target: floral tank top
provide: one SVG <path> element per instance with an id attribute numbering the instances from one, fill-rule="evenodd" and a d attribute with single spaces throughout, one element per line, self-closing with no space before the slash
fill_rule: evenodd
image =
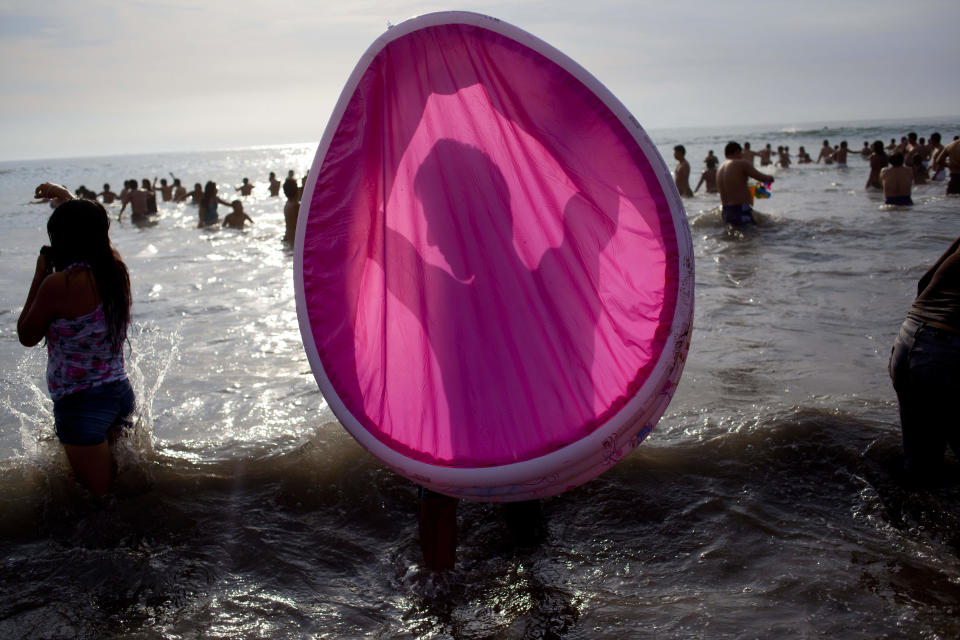
<path id="1" fill-rule="evenodd" d="M 106 321 L 101 303 L 93 312 L 76 318 L 55 320 L 49 326 L 46 335 L 48 352 L 47 383 L 52 400 L 57 400 L 69 394 L 123 379 L 126 375 L 122 348 L 114 352 L 110 342 Z"/>

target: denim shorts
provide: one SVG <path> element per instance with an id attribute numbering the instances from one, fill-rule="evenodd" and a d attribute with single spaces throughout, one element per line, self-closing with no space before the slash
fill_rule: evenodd
<path id="1" fill-rule="evenodd" d="M 128 380 L 124 379 L 72 393 L 54 401 L 54 411 L 55 427 L 58 438 L 64 444 L 79 446 L 89 446 L 102 444 L 110 431 L 119 431 L 132 425 L 131 418 L 135 408 L 135 399 L 133 390 Z"/>

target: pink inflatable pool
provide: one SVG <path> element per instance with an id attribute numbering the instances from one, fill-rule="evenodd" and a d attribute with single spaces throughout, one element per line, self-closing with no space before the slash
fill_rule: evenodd
<path id="1" fill-rule="evenodd" d="M 420 16 L 389 29 L 364 54 L 346 85 L 317 150 L 300 209 L 295 250 L 295 282 L 298 316 L 306 352 L 324 398 L 347 430 L 379 460 L 411 480 L 445 494 L 478 500 L 521 500 L 561 493 L 603 472 L 644 439 L 667 406 L 678 381 L 689 344 L 693 303 L 693 259 L 687 219 L 667 167 L 639 124 L 603 85 L 562 53 L 514 26 L 473 13 L 447 12 Z"/>

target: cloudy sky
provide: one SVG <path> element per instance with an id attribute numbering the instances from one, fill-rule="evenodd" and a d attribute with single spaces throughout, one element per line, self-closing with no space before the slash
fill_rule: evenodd
<path id="1" fill-rule="evenodd" d="M 519 1 L 480 0 L 464 6 L 397 0 L 152 1 L 148 0 L 0 1 L 0 64 L 3 92 L 0 107 L 0 160 L 210 149 L 318 141 L 342 87 L 361 54 L 388 26 L 418 14 L 445 9 L 468 9 L 498 17 L 540 37 L 578 61 L 611 89 L 646 128 L 809 123 L 872 119 L 904 119 L 960 115 L 960 36 L 960 2 L 949 0 L 921 2 L 874 0 L 768 2 L 579 0 Z"/>

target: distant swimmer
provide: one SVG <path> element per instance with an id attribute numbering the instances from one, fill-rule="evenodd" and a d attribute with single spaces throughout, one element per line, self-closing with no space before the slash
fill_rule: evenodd
<path id="1" fill-rule="evenodd" d="M 750 177 L 763 182 L 773 182 L 775 177 L 760 172 L 747 162 L 741 158 L 741 149 L 738 143 L 731 141 L 726 145 L 724 152 L 726 159 L 719 169 L 716 177 L 722 205 L 722 217 L 725 223 L 737 226 L 756 223 L 750 203 L 750 194 L 747 182 Z"/>
<path id="2" fill-rule="evenodd" d="M 270 172 L 269 177 L 269 192 L 271 197 L 275 197 L 279 195 L 282 184 L 277 178 L 275 172 Z"/>
<path id="3" fill-rule="evenodd" d="M 198 204 L 202 201 L 204 193 L 202 185 L 199 183 L 195 183 L 194 189 L 186 195 L 191 198 L 191 204 Z"/>
<path id="4" fill-rule="evenodd" d="M 147 191 L 139 189 L 136 180 L 128 180 L 128 187 L 123 194 L 122 206 L 117 218 L 118 222 L 122 220 L 122 216 L 128 204 L 131 204 L 131 220 L 134 224 L 139 226 L 147 224 L 149 212 L 148 193 Z"/>
<path id="5" fill-rule="evenodd" d="M 289 178 L 283 182 L 283 192 L 287 199 L 284 207 L 285 231 L 283 242 L 291 244 L 294 242 L 295 238 L 300 203 L 297 183 L 293 178 Z"/>
<path id="6" fill-rule="evenodd" d="M 797 161 L 798 164 L 809 164 L 813 162 L 811 157 L 809 153 L 805 151 L 804 146 L 800 146 L 798 150 L 798 154 Z"/>
<path id="7" fill-rule="evenodd" d="M 693 195 L 689 185 L 690 166 L 685 157 L 685 147 L 677 144 L 674 148 L 674 157 L 678 162 L 674 172 L 675 184 L 681 197 L 689 197 Z"/>
<path id="8" fill-rule="evenodd" d="M 148 214 L 152 215 L 156 215 L 158 211 L 156 196 L 153 185 L 147 178 L 143 178 L 141 184 L 141 189 L 146 193 L 147 209 Z"/>
<path id="9" fill-rule="evenodd" d="M 254 185 L 250 183 L 248 177 L 243 177 L 241 186 L 238 187 L 234 190 L 240 191 L 242 196 L 249 196 L 254 188 Z"/>
<path id="10" fill-rule="evenodd" d="M 871 147 L 868 141 L 864 141 L 863 147 L 860 151 L 860 155 L 865 159 L 868 159 L 872 153 Z"/>
<path id="11" fill-rule="evenodd" d="M 886 152 L 889 154 L 893 152 L 893 150 L 897 147 L 896 142 L 894 138 L 891 138 L 889 143 L 886 147 Z"/>
<path id="12" fill-rule="evenodd" d="M 839 168 L 847 168 L 847 156 L 849 152 L 847 143 L 846 141 L 842 141 L 834 153 L 833 158 Z"/>
<path id="13" fill-rule="evenodd" d="M 222 226 L 228 228 L 243 229 L 245 222 L 253 223 L 254 221 L 244 212 L 242 202 L 239 200 L 234 200 L 231 204 L 232 209 L 231 213 L 227 214 L 224 219 Z"/>
<path id="14" fill-rule="evenodd" d="M 748 162 L 752 165 L 754 165 L 754 159 L 761 154 L 752 151 L 749 142 L 744 142 L 741 154 L 742 154 L 742 159 Z"/>
<path id="15" fill-rule="evenodd" d="M 103 186 L 103 192 L 96 195 L 103 198 L 103 204 L 112 204 L 115 200 L 119 200 L 121 196 L 118 194 L 111 191 L 109 184 L 105 183 Z"/>
<path id="16" fill-rule="evenodd" d="M 885 199 L 885 203 L 889 205 L 910 206 L 914 204 L 911 198 L 911 192 L 913 177 L 913 172 L 910 168 L 904 167 L 904 157 L 902 153 L 898 152 L 889 157 L 890 166 L 880 171 L 880 178 Z"/>
<path id="17" fill-rule="evenodd" d="M 911 168 L 913 172 L 913 180 L 915 185 L 927 184 L 929 177 L 927 166 L 927 163 L 923 161 L 922 154 L 918 153 L 913 155 Z"/>
<path id="18" fill-rule="evenodd" d="M 878 140 L 873 143 L 872 149 L 872 153 L 869 160 L 870 164 L 870 172 L 865 187 L 867 189 L 874 188 L 882 190 L 883 186 L 880 177 L 881 171 L 888 166 L 888 158 L 883 145 L 882 141 Z"/>
<path id="19" fill-rule="evenodd" d="M 788 153 L 785 147 L 780 146 L 778 149 L 778 159 L 777 164 L 782 168 L 789 168 L 791 161 Z"/>
<path id="20" fill-rule="evenodd" d="M 219 222 L 218 210 L 218 204 L 231 205 L 231 203 L 219 197 L 216 183 L 212 181 L 208 181 L 204 188 L 203 197 L 199 205 L 199 217 L 198 228 L 201 228 L 213 225 Z"/>
<path id="21" fill-rule="evenodd" d="M 153 185 L 154 190 L 160 189 L 161 197 L 163 202 L 169 202 L 173 200 L 174 188 L 173 186 L 168 184 L 166 179 L 160 179 L 160 184 L 157 188 L 157 180 L 155 177 Z"/>
<path id="22" fill-rule="evenodd" d="M 759 153 L 761 166 L 768 166 L 772 164 L 771 156 L 772 154 L 772 150 L 771 146 L 768 142 L 763 149 Z"/>
<path id="23" fill-rule="evenodd" d="M 179 178 L 173 178 L 173 202 L 183 202 L 188 197 L 188 193 L 185 187 L 183 187 Z"/>
<path id="24" fill-rule="evenodd" d="M 717 168 L 719 161 L 717 157 L 712 154 L 712 149 L 705 160 L 706 168 L 702 173 L 699 181 L 694 191 L 698 191 L 701 185 L 706 185 L 705 189 L 707 193 L 717 193 Z"/>
<path id="25" fill-rule="evenodd" d="M 938 131 L 931 134 L 929 142 L 930 162 L 930 168 L 932 172 L 931 180 L 936 181 L 941 181 L 945 179 L 945 169 L 936 170 L 934 166 L 934 162 L 941 150 L 944 148 L 941 142 L 941 135 Z"/>
<path id="26" fill-rule="evenodd" d="M 935 174 L 944 168 L 948 169 L 950 173 L 950 177 L 946 192 L 949 195 L 960 195 L 960 140 L 954 139 L 953 141 L 940 150 L 933 162 L 933 167 Z"/>
<path id="27" fill-rule="evenodd" d="M 823 160 L 825 164 L 833 164 L 833 156 L 834 150 L 830 145 L 828 140 L 824 140 L 817 159 L 816 162 L 818 164 Z"/>

